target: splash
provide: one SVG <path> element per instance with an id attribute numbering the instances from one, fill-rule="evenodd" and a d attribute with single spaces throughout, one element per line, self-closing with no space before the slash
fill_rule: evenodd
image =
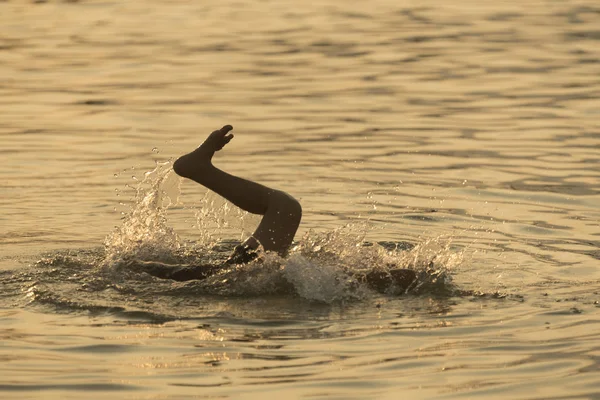
<path id="1" fill-rule="evenodd" d="M 195 225 L 198 245 L 208 249 L 213 248 L 225 240 L 231 240 L 228 238 L 224 238 L 224 235 L 237 236 L 237 240 L 241 242 L 250 235 L 250 226 L 257 226 L 259 221 L 257 217 L 232 205 L 232 204 L 213 192 L 207 191 L 201 200 L 193 208 L 196 220 Z"/>
<path id="2" fill-rule="evenodd" d="M 171 285 L 167 292 L 180 297 L 206 294 L 230 296 L 255 296 L 275 294 L 293 294 L 312 301 L 331 303 L 364 299 L 373 293 L 361 277 L 372 271 L 389 271 L 393 269 L 411 269 L 417 272 L 418 279 L 409 287 L 389 287 L 386 293 L 391 295 L 429 293 L 446 293 L 451 289 L 450 269 L 462 261 L 462 254 L 450 250 L 450 241 L 439 238 L 424 241 L 417 245 L 366 242 L 366 238 L 371 229 L 368 223 L 356 223 L 326 232 L 308 231 L 296 244 L 284 260 L 274 254 L 264 254 L 256 262 L 225 269 L 220 273 L 205 280 Z M 219 234 L 238 229 L 244 236 L 244 219 L 247 215 L 214 194 L 208 193 L 194 209 L 199 241 L 194 245 L 183 245 L 167 221 L 167 208 L 176 203 L 179 193 L 178 180 L 168 162 L 160 164 L 152 171 L 146 173 L 143 181 L 138 184 L 133 206 L 121 225 L 105 239 L 106 251 L 105 264 L 119 272 L 119 276 L 136 279 L 134 271 L 123 271 L 130 261 L 159 261 L 170 263 L 213 261 L 219 258 L 213 255 L 231 250 L 233 241 L 223 241 Z"/>
<path id="3" fill-rule="evenodd" d="M 177 185 L 179 181 L 174 175 L 169 162 L 158 163 L 155 169 L 145 173 L 143 181 L 138 184 L 133 205 L 130 211 L 126 214 L 121 226 L 117 227 L 112 233 L 107 236 L 104 243 L 106 252 L 105 263 L 111 265 L 127 259 L 134 258 L 141 260 L 156 260 L 171 261 L 171 255 L 177 252 L 181 247 L 178 236 L 167 223 L 166 211 L 169 206 L 176 203 L 179 190 Z M 173 188 L 176 188 L 176 194 L 173 193 Z"/>
<path id="4" fill-rule="evenodd" d="M 325 232 L 307 232 L 292 249 L 288 257 L 283 258 L 271 253 L 262 254 L 260 258 L 246 265 L 233 266 L 203 281 L 190 281 L 173 289 L 177 296 L 184 296 L 192 293 L 231 296 L 295 295 L 307 300 L 330 304 L 351 301 L 358 301 L 370 298 L 375 292 L 361 277 L 372 271 L 389 271 L 395 269 L 411 269 L 415 271 L 417 278 L 410 287 L 389 287 L 386 294 L 391 295 L 419 294 L 442 295 L 452 295 L 454 291 L 450 271 L 462 262 L 463 254 L 451 249 L 451 240 L 441 237 L 424 241 L 418 245 L 364 242 L 370 228 L 365 224 L 350 224 L 343 227 Z"/>
<path id="5" fill-rule="evenodd" d="M 349 224 L 344 227 L 322 233 L 308 232 L 292 250 L 286 264 L 284 274 L 287 280 L 291 282 L 298 294 L 307 299 L 327 303 L 360 299 L 366 297 L 366 289 L 348 272 L 361 272 L 370 269 L 373 265 L 375 258 L 371 251 L 362 245 L 369 227 L 365 224 Z"/>
<path id="6" fill-rule="evenodd" d="M 451 240 L 440 237 L 423 241 L 416 245 L 404 243 L 370 243 L 365 240 L 372 228 L 368 223 L 351 224 L 326 232 L 309 231 L 296 243 L 286 259 L 270 253 L 263 253 L 260 258 L 248 264 L 229 267 L 203 281 L 177 282 L 157 278 L 129 266 L 135 261 L 159 261 L 170 264 L 214 262 L 225 257 L 237 241 L 223 240 L 223 234 L 238 230 L 243 236 L 246 214 L 213 194 L 208 194 L 190 210 L 195 213 L 199 240 L 194 245 L 183 243 L 169 224 L 167 211 L 178 203 L 180 179 L 173 173 L 170 162 L 163 162 L 144 175 L 144 179 L 137 184 L 132 206 L 123 219 L 122 224 L 106 237 L 104 251 L 82 259 L 69 254 L 57 254 L 39 263 L 35 283 L 27 288 L 28 302 L 72 309 L 101 309 L 115 307 L 144 311 L 147 304 L 153 304 L 152 312 L 157 311 L 155 301 L 159 299 L 167 315 L 171 304 L 189 301 L 194 302 L 200 296 L 211 295 L 240 297 L 274 295 L 297 296 L 306 300 L 329 304 L 350 301 L 360 301 L 376 294 L 360 277 L 371 271 L 388 271 L 395 268 L 411 269 L 417 272 L 417 280 L 409 287 L 389 287 L 386 294 L 393 295 L 416 294 L 453 294 L 449 270 L 462 262 L 462 253 L 450 249 Z"/>
<path id="7" fill-rule="evenodd" d="M 159 162 L 153 170 L 145 173 L 143 180 L 137 182 L 131 208 L 126 212 L 121 225 L 108 235 L 104 242 L 106 253 L 104 267 L 117 267 L 132 260 L 145 261 L 159 261 L 167 263 L 179 263 L 190 262 L 219 251 L 228 251 L 238 242 L 222 238 L 239 233 L 239 242 L 248 234 L 249 229 L 248 225 L 257 224 L 254 218 L 217 195 L 208 191 L 197 205 L 183 207 L 195 214 L 196 222 L 194 226 L 196 230 L 194 244 L 184 243 L 168 224 L 168 210 L 176 205 L 180 207 L 179 196 L 181 179 L 175 174 L 169 161 Z"/>
<path id="8" fill-rule="evenodd" d="M 299 295 L 307 299 L 330 303 L 339 301 L 364 299 L 371 292 L 364 282 L 356 278 L 374 270 L 387 271 L 394 269 L 411 269 L 417 272 L 417 279 L 409 288 L 389 286 L 387 294 L 393 295 L 426 293 L 433 294 L 450 294 L 453 288 L 450 271 L 463 261 L 463 253 L 451 250 L 451 242 L 449 238 L 440 237 L 427 240 L 407 250 L 402 249 L 411 246 L 404 243 L 391 246 L 390 243 L 371 243 L 364 241 L 368 230 L 368 224 L 351 224 L 325 233 L 308 232 L 293 250 L 286 262 L 283 274 Z"/>

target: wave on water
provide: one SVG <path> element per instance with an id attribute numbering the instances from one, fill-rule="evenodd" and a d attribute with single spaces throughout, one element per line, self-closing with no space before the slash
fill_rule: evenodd
<path id="1" fill-rule="evenodd" d="M 451 280 L 451 270 L 462 263 L 463 252 L 450 249 L 450 239 L 434 238 L 415 245 L 405 242 L 390 242 L 370 243 L 365 240 L 369 230 L 367 223 L 350 224 L 328 232 L 309 231 L 297 241 L 285 259 L 270 253 L 262 253 L 259 258 L 247 264 L 232 266 L 204 280 L 178 282 L 157 278 L 129 267 L 133 262 L 156 261 L 174 264 L 217 264 L 225 260 L 238 241 L 213 240 L 213 232 L 201 231 L 199 243 L 183 243 L 168 223 L 167 211 L 177 203 L 179 179 L 173 175 L 170 163 L 158 163 L 154 170 L 146 173 L 136 190 L 135 201 L 119 227 L 107 236 L 103 248 L 55 252 L 43 257 L 30 268 L 4 273 L 0 278 L 6 290 L 4 298 L 22 305 L 38 305 L 68 311 L 150 313 L 155 316 L 173 316 L 173 309 L 177 308 L 177 317 L 195 314 L 201 296 L 221 296 L 234 297 L 279 295 L 300 297 L 305 300 L 331 304 L 348 301 L 359 301 L 377 294 L 356 277 L 375 270 L 384 272 L 394 268 L 413 269 L 418 277 L 408 288 L 389 286 L 385 295 L 425 295 L 448 296 L 458 293 Z M 205 219 L 217 213 L 202 212 Z M 212 221 L 213 226 L 219 226 L 219 217 Z M 201 223 L 199 229 L 212 224 Z"/>

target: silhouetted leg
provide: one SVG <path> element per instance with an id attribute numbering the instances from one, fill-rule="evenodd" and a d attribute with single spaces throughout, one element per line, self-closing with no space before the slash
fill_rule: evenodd
<path id="1" fill-rule="evenodd" d="M 234 137 L 229 132 L 233 129 L 229 124 L 219 130 L 212 132 L 202 145 L 192 152 L 181 157 L 175 161 L 173 168 L 178 175 L 195 181 L 220 195 L 242 209 L 250 213 L 263 215 L 261 222 L 251 238 L 246 241 L 246 246 L 256 249 L 260 243 L 266 251 L 274 251 L 283 256 L 289 248 L 300 223 L 302 212 L 299 202 L 288 194 L 239 177 L 234 176 L 215 167 L 211 161 L 215 152 L 223 148 Z"/>

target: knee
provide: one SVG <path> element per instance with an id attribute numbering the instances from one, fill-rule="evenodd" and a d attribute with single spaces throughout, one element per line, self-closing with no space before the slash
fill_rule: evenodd
<path id="1" fill-rule="evenodd" d="M 279 204 L 280 211 L 284 214 L 285 218 L 289 220 L 294 224 L 299 225 L 301 220 L 302 214 L 302 207 L 299 201 L 290 195 L 282 191 L 277 191 L 275 195 L 276 199 Z"/>
<path id="2" fill-rule="evenodd" d="M 289 196 L 290 200 L 290 217 L 295 220 L 298 225 L 299 225 L 302 217 L 302 207 L 299 201 L 293 197 Z"/>

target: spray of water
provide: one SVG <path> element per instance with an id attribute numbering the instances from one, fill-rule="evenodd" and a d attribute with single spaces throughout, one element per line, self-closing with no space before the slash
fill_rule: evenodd
<path id="1" fill-rule="evenodd" d="M 462 262 L 462 253 L 450 250 L 450 240 L 442 237 L 427 240 L 409 250 L 402 250 L 364 241 L 369 229 L 368 223 L 350 224 L 324 233 L 308 232 L 293 250 L 285 265 L 284 274 L 287 280 L 292 283 L 297 293 L 305 298 L 330 303 L 338 301 L 364 298 L 370 290 L 361 279 L 356 278 L 375 270 L 386 272 L 395 269 L 411 269 L 417 272 L 418 279 L 408 287 L 390 287 L 387 293 L 391 295 L 427 293 L 447 293 L 452 287 L 449 271 Z"/>
<path id="2" fill-rule="evenodd" d="M 201 246 L 208 249 L 214 248 L 224 241 L 231 240 L 231 235 L 238 236 L 234 238 L 240 242 L 250 235 L 250 226 L 259 224 L 257 218 L 233 205 L 211 191 L 207 191 L 198 204 L 193 207 L 196 220 L 196 238 L 197 242 L 196 246 Z"/>
<path id="3" fill-rule="evenodd" d="M 450 286 L 449 269 L 461 262 L 463 254 L 450 251 L 450 241 L 442 238 L 427 240 L 409 250 L 400 250 L 375 243 L 369 243 L 365 240 L 371 228 L 365 223 L 347 225 L 327 232 L 308 231 L 295 245 L 287 258 L 283 259 L 273 254 L 265 254 L 259 259 L 249 264 L 226 269 L 209 279 L 178 285 L 176 289 L 177 296 L 199 293 L 238 296 L 291 293 L 310 300 L 328 303 L 366 298 L 371 291 L 360 277 L 373 270 L 388 271 L 395 268 L 413 269 L 417 272 L 418 280 L 408 288 L 389 288 L 389 294 L 421 293 L 447 290 Z M 219 234 L 234 227 L 244 232 L 244 219 L 248 215 L 212 194 L 207 194 L 195 209 L 199 241 L 192 245 L 183 246 L 172 228 L 168 226 L 167 211 L 175 202 L 179 193 L 178 178 L 173 174 L 169 163 L 162 163 L 145 175 L 144 179 L 137 186 L 134 204 L 120 226 L 105 239 L 106 250 L 105 265 L 121 267 L 131 260 L 176 263 L 193 254 L 214 253 L 218 243 L 223 239 Z"/>
<path id="4" fill-rule="evenodd" d="M 106 237 L 105 242 L 106 259 L 105 264 L 110 265 L 132 258 L 140 260 L 159 260 L 170 261 L 168 256 L 177 252 L 181 246 L 176 233 L 167 223 L 166 211 L 168 207 L 176 202 L 171 189 L 178 180 L 173 174 L 169 162 L 158 163 L 155 169 L 146 173 L 143 180 L 138 184 L 133 205 L 130 211 L 126 214 L 122 224 Z"/>

